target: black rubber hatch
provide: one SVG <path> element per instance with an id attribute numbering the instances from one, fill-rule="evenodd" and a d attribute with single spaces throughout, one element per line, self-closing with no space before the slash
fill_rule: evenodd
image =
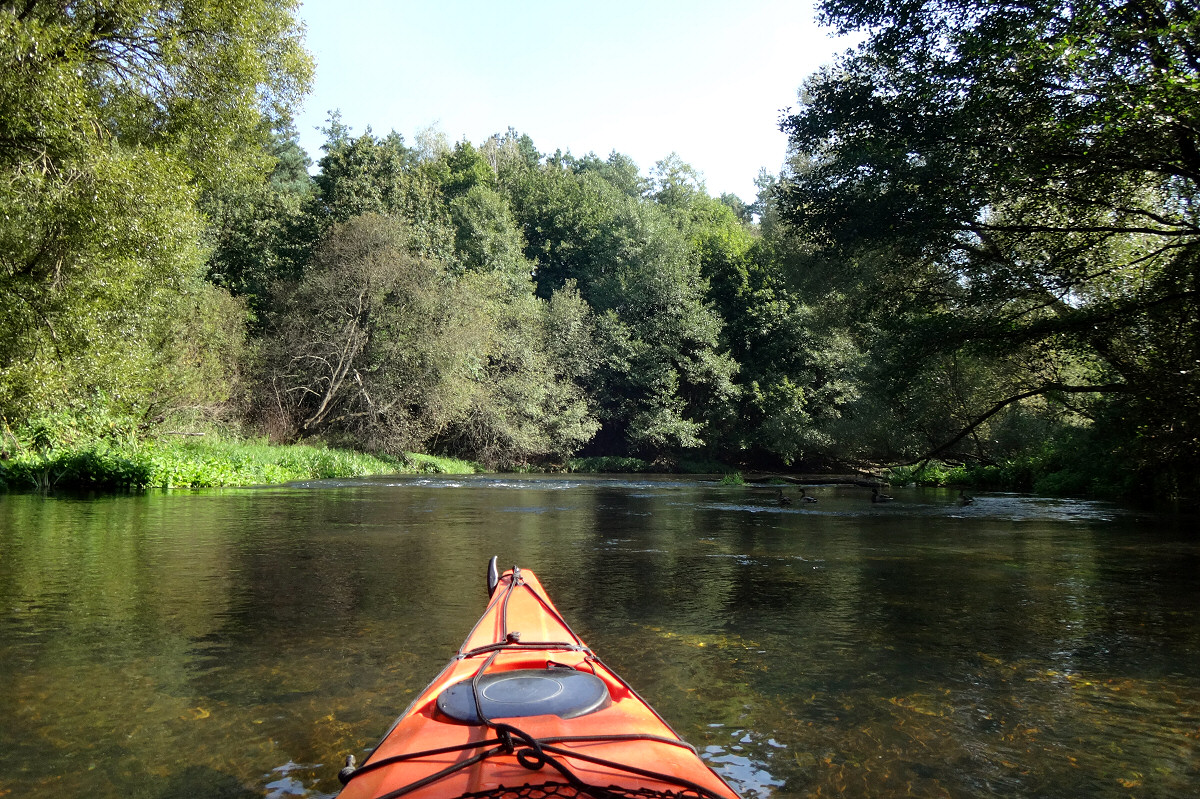
<path id="1" fill-rule="evenodd" d="M 566 668 L 524 669 L 485 674 L 479 680 L 480 709 L 488 719 L 508 718 L 552 714 L 567 719 L 583 716 L 608 706 L 610 699 L 605 683 L 593 674 Z M 473 724 L 483 723 L 477 711 L 471 680 L 464 680 L 449 687 L 438 696 L 437 707 L 440 712 L 457 721 Z"/>

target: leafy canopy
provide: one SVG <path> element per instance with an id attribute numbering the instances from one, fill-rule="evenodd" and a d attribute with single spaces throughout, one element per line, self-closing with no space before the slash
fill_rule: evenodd
<path id="1" fill-rule="evenodd" d="M 799 109 L 782 123 L 796 152 L 804 158 L 781 190 L 785 214 L 826 254 L 849 266 L 843 285 L 868 298 L 893 338 L 900 367 L 919 377 L 921 358 L 932 352 L 960 352 L 1022 364 L 1014 379 L 972 412 L 976 420 L 1023 396 L 1105 396 L 1109 423 L 1126 425 L 1139 441 L 1129 452 L 1195 469 L 1200 401 L 1200 218 L 1200 103 L 1200 10 L 1193 3 L 1143 0 L 998 4 L 973 0 L 827 0 L 821 7 L 827 23 L 868 34 L 860 48 L 807 82 Z M 1099 419 L 1095 404 L 1078 409 Z"/>
<path id="2" fill-rule="evenodd" d="M 144 413 L 163 403 L 179 372 L 197 365 L 186 343 L 165 334 L 195 328 L 203 313 L 222 302 L 203 281 L 204 266 L 197 201 L 201 192 L 246 181 L 268 167 L 265 117 L 284 115 L 306 87 L 311 68 L 291 2 L 283 0 L 138 0 L 107 4 L 61 0 L 57 2 L 0 2 L 0 304 L 0 413 L 19 417 L 35 408 L 105 396 L 122 407 Z"/>

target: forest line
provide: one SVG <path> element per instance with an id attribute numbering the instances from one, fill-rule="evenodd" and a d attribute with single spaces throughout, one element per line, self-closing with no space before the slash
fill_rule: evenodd
<path id="1" fill-rule="evenodd" d="M 821 7 L 826 23 L 869 34 L 859 49 L 804 81 L 798 108 L 782 120 L 792 145 L 778 175 L 759 174 L 757 198 L 710 197 L 697 169 L 670 154 L 646 171 L 626 156 L 548 152 L 513 128 L 476 143 L 348 130 L 332 112 L 316 164 L 298 145 L 291 118 L 313 69 L 291 3 L 274 0 L 188 0 L 196 24 L 138 10 L 3 4 L 0 274 L 0 415 L 8 454 L 101 447 L 187 431 L 288 442 L 317 442 L 399 458 L 410 452 L 445 454 L 496 468 L 562 468 L 576 455 L 635 457 L 667 469 L 685 460 L 776 470 L 933 463 L 957 467 L 951 479 L 1034 491 L 1175 497 L 1200 491 L 1197 203 L 1197 10 L 1185 3 L 1044 3 L 1010 15 L 981 2 L 875 4 L 830 0 Z"/>

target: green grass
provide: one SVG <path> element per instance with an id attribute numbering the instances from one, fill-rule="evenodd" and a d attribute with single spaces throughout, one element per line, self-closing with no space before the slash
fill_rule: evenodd
<path id="1" fill-rule="evenodd" d="M 575 458 L 570 460 L 568 470 L 572 472 L 599 473 L 626 473 L 647 472 L 651 470 L 651 463 L 637 458 L 627 457 L 603 456 L 599 457 Z"/>
<path id="2" fill-rule="evenodd" d="M 924 486 L 965 486 L 983 490 L 1017 491 L 1054 496 L 1124 496 L 1130 494 L 1133 488 L 1130 475 L 1113 471 L 1109 462 L 1097 456 L 1091 463 L 1081 458 L 1064 456 L 1062 452 L 1047 446 L 1042 452 L 994 465 L 951 465 L 938 462 L 930 462 L 920 466 L 895 467 L 887 471 L 887 480 L 895 485 L 913 483 Z"/>
<path id="3" fill-rule="evenodd" d="M 962 467 L 955 468 L 939 462 L 931 461 L 919 465 L 894 467 L 886 471 L 886 478 L 889 483 L 897 485 L 905 485 L 909 483 L 925 486 L 943 486 L 955 483 L 962 482 Z"/>
<path id="4" fill-rule="evenodd" d="M 403 471 L 439 474 L 471 474 L 480 471 L 477 465 L 469 461 L 443 456 L 438 456 L 414 453 L 407 453 L 403 459 L 407 468 Z"/>
<path id="5" fill-rule="evenodd" d="M 281 446 L 211 437 L 181 439 L 165 437 L 143 441 L 95 440 L 68 447 L 21 450 L 0 463 L 0 488 L 23 490 L 85 489 L 96 490 L 125 490 L 189 488 L 275 484 L 301 480 L 406 473 L 473 473 L 477 469 L 469 462 L 423 455 L 408 455 L 403 460 L 340 449 L 306 445 Z"/>

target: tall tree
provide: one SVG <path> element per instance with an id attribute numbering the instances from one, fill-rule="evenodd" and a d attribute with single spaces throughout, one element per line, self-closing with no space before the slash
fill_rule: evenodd
<path id="1" fill-rule="evenodd" d="M 815 306 L 830 301 L 828 296 L 807 297 L 787 280 L 787 261 L 778 242 L 747 226 L 724 201 L 702 196 L 694 199 L 679 218 L 688 220 L 686 229 L 710 286 L 709 297 L 725 322 L 722 340 L 739 367 L 734 381 L 739 390 L 736 415 L 721 421 L 722 443 L 727 455 L 750 461 L 792 464 L 803 459 L 829 456 L 831 447 L 824 425 L 838 416 L 855 391 L 852 374 L 856 353 L 844 336 Z"/>
<path id="2" fill-rule="evenodd" d="M 208 273 L 209 280 L 236 296 L 245 297 L 259 322 L 268 309 L 272 287 L 278 282 L 298 279 L 308 258 L 315 230 L 310 215 L 316 185 L 306 171 L 311 161 L 298 144 L 298 135 L 290 120 L 281 120 L 275 126 L 270 149 L 276 160 L 272 172 L 257 181 L 211 191 L 202 198 L 211 250 Z"/>
<path id="3" fill-rule="evenodd" d="M 613 151 L 606 160 L 591 153 L 581 158 L 566 156 L 561 160 L 576 173 L 595 172 L 607 182 L 633 198 L 643 198 L 650 190 L 651 184 L 649 180 L 641 175 L 636 163 L 626 155 Z"/>
<path id="4" fill-rule="evenodd" d="M 418 167 L 419 154 L 407 147 L 402 136 L 394 131 L 380 139 L 369 130 L 355 138 L 334 113 L 326 133 L 325 155 L 319 160 L 320 173 L 315 179 L 318 190 L 318 201 L 312 206 L 313 226 L 318 231 L 326 231 L 331 223 L 345 222 L 354 217 L 370 213 L 396 216 L 409 222 L 412 239 L 425 256 L 438 260 L 453 259 L 454 235 L 438 177 Z"/>
<path id="5" fill-rule="evenodd" d="M 932 352 L 961 353 L 1021 365 L 986 398 L 978 396 L 960 433 L 1031 396 L 1069 403 L 1119 435 L 1124 455 L 1186 483 L 1200 475 L 1200 107 L 1194 100 L 1200 81 L 1200 10 L 1191 2 L 1136 0 L 997 4 L 973 0 L 876 2 L 872 0 L 827 0 L 821 5 L 826 22 L 868 35 L 860 48 L 806 83 L 799 110 L 783 122 L 795 151 L 811 159 L 782 187 L 785 215 L 825 250 L 850 265 L 864 296 L 874 297 L 902 368 L 920 376 L 920 361 Z"/>
<path id="6" fill-rule="evenodd" d="M 542 157 L 531 139 L 527 134 L 518 134 L 516 130 L 510 127 L 504 134 L 495 134 L 482 144 L 480 149 L 500 181 L 503 183 L 509 175 L 536 167 Z"/>
<path id="7" fill-rule="evenodd" d="M 726 415 L 735 390 L 730 379 L 737 366 L 720 347 L 721 320 L 705 298 L 706 283 L 684 236 L 658 207 L 629 195 L 622 186 L 611 183 L 597 170 L 574 171 L 566 158 L 560 158 L 529 174 L 516 192 L 516 214 L 524 229 L 528 257 L 537 263 L 538 294 L 547 297 L 571 281 L 596 313 L 601 365 L 589 376 L 589 387 L 602 402 L 600 413 L 605 424 L 598 446 L 609 451 L 625 450 L 652 456 L 702 446 L 709 420 Z"/>
<path id="8" fill-rule="evenodd" d="M 532 265 L 524 256 L 524 240 L 511 209 L 504 198 L 493 189 L 477 184 L 450 202 L 450 212 L 455 228 L 455 236 L 458 255 L 465 269 L 491 274 L 496 281 L 510 286 L 512 291 L 522 294 L 533 294 L 533 286 L 530 280 Z"/>
<path id="9" fill-rule="evenodd" d="M 598 427 L 576 379 L 587 369 L 561 347 L 589 337 L 586 309 L 569 288 L 546 304 L 481 270 L 456 275 L 448 264 L 423 257 L 409 225 L 396 217 L 367 213 L 333 225 L 317 247 L 305 276 L 281 294 L 265 342 L 267 404 L 261 410 L 270 427 L 288 437 L 322 436 L 396 454 L 429 448 L 446 449 L 491 465 L 510 466 L 532 459 L 569 457 Z"/>
<path id="10" fill-rule="evenodd" d="M 415 254 L 409 228 L 397 219 L 377 214 L 363 214 L 333 225 L 317 247 L 304 278 L 280 294 L 267 336 L 265 350 L 268 405 L 262 410 L 274 427 L 292 437 L 320 434 L 351 437 L 358 446 L 396 452 L 418 447 L 462 410 L 469 394 L 458 375 L 467 373 L 472 343 L 451 298 L 449 279 L 441 265 Z"/>
<path id="11" fill-rule="evenodd" d="M 176 339 L 218 301 L 205 283 L 197 198 L 201 192 L 241 182 L 269 168 L 263 115 L 284 116 L 306 87 L 311 68 L 291 2 L 284 0 L 181 0 L 174 2 L 97 3 L 62 0 L 55 2 L 0 2 L 0 413 L 18 416 L 61 404 L 93 402 L 103 397 L 139 414 L 163 403 L 176 370 L 187 370 L 194 361 L 187 340 Z"/>
<path id="12" fill-rule="evenodd" d="M 651 173 L 650 193 L 654 200 L 669 210 L 675 212 L 691 207 L 697 198 L 707 197 L 706 188 L 701 174 L 692 166 L 684 162 L 676 153 L 671 153 L 668 157 L 657 162 Z"/>

